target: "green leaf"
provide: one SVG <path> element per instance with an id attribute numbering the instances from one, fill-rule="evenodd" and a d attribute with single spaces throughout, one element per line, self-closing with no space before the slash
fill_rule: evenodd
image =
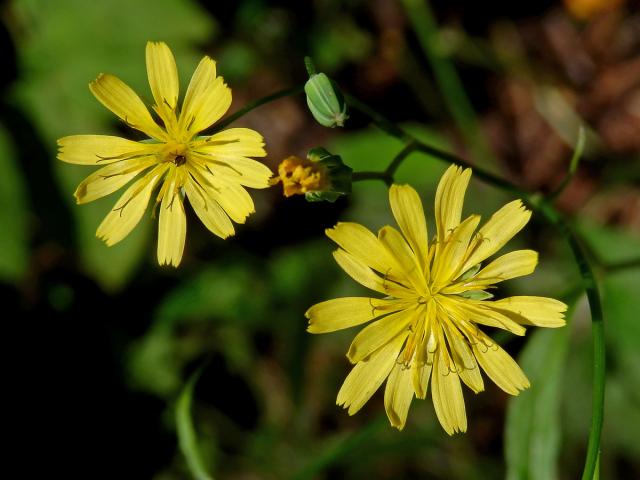
<path id="1" fill-rule="evenodd" d="M 508 480 L 531 479 L 547 480 L 558 478 L 557 464 L 561 435 L 560 409 L 561 405 L 561 385 L 570 329 L 565 328 L 550 330 L 539 330 L 533 333 L 527 345 L 520 356 L 519 362 L 531 382 L 531 388 L 510 401 L 505 428 L 505 454 L 507 466 L 507 476 Z"/>
<path id="2" fill-rule="evenodd" d="M 14 281 L 19 280 L 25 273 L 28 262 L 27 226 L 28 214 L 25 196 L 25 188 L 7 135 L 4 129 L 0 125 L 0 258 L 0 279 Z"/>
<path id="3" fill-rule="evenodd" d="M 193 477 L 197 480 L 213 480 L 213 476 L 209 472 L 202 457 L 198 442 L 197 434 L 194 427 L 192 416 L 192 405 L 194 388 L 202 372 L 203 366 L 194 373 L 190 377 L 178 398 L 176 406 L 176 422 L 177 432 L 180 449 L 186 459 L 187 465 Z"/>

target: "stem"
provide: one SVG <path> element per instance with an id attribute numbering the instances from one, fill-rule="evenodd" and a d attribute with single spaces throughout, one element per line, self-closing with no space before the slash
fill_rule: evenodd
<path id="1" fill-rule="evenodd" d="M 504 190 L 509 191 L 523 197 L 529 198 L 531 194 L 519 188 L 508 181 L 476 166 L 471 165 L 469 162 L 453 154 L 422 142 L 417 138 L 394 123 L 390 121 L 361 101 L 349 95 L 345 95 L 346 102 L 354 109 L 368 116 L 378 128 L 408 144 L 410 143 L 414 144 L 414 150 L 423 152 L 432 156 L 460 166 L 466 168 L 473 168 L 474 174 L 479 178 Z"/>
<path id="2" fill-rule="evenodd" d="M 393 178 L 384 172 L 368 172 L 365 171 L 361 172 L 354 172 L 352 175 L 352 182 L 367 180 L 380 180 L 384 181 L 388 185 L 392 182 Z"/>
<path id="3" fill-rule="evenodd" d="M 594 369 L 593 374 L 592 407 L 591 426 L 582 480 L 592 480 L 595 472 L 599 455 L 604 409 L 605 379 L 605 353 L 604 320 L 600 295 L 593 271 L 586 251 L 566 220 L 553 206 L 549 200 L 545 200 L 540 194 L 533 194 L 520 188 L 506 180 L 474 166 L 474 174 L 487 183 L 520 196 L 529 207 L 559 231 L 568 244 L 577 263 L 587 297 L 591 313 Z M 472 167 L 467 161 L 457 156 L 421 142 L 410 134 L 354 97 L 346 96 L 347 101 L 351 107 L 370 117 L 374 124 L 384 131 L 407 143 L 407 145 L 401 154 L 411 145 L 417 150 L 439 159 L 465 167 Z M 393 180 L 393 174 L 406 155 L 398 161 L 398 155 L 384 172 L 362 172 L 360 179 L 382 179 L 388 182 Z M 580 155 L 575 155 L 572 164 L 576 166 Z M 393 171 L 389 171 L 393 165 Z"/>
<path id="4" fill-rule="evenodd" d="M 307 72 L 310 77 L 317 73 L 316 70 L 315 66 L 311 57 L 305 55 L 304 59 L 305 67 L 307 71 Z"/>
<path id="5" fill-rule="evenodd" d="M 548 200 L 554 200 L 561 194 L 571 181 L 575 175 L 585 147 L 586 139 L 586 131 L 583 125 L 579 127 L 577 140 L 570 163 L 569 171 L 557 189 L 548 196 Z"/>
<path id="6" fill-rule="evenodd" d="M 284 89 L 267 96 L 261 98 L 249 103 L 239 110 L 228 116 L 214 126 L 213 130 L 208 134 L 210 135 L 219 131 L 225 128 L 232 123 L 253 110 L 263 105 L 285 97 L 297 95 L 303 91 L 304 87 L 301 85 L 295 87 Z"/>

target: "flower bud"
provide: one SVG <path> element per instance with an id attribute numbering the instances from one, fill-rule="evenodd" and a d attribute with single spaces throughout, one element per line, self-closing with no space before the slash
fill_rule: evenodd
<path id="1" fill-rule="evenodd" d="M 325 201 L 334 202 L 339 196 L 351 193 L 351 183 L 352 169 L 344 164 L 339 156 L 330 154 L 323 148 L 319 147 L 309 150 L 306 160 L 295 156 L 291 156 L 283 160 L 278 167 L 278 176 L 271 180 L 272 185 L 282 182 L 283 186 L 283 194 L 287 197 L 298 194 L 304 194 L 307 201 Z"/>
<path id="2" fill-rule="evenodd" d="M 323 73 L 320 73 L 311 75 L 304 88 L 306 94 L 308 107 L 317 122 L 326 127 L 333 128 L 337 126 L 342 127 L 347 117 L 347 106 L 343 96 L 337 84 Z"/>

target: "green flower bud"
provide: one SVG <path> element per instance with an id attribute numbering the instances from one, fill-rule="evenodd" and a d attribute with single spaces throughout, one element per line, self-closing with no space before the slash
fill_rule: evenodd
<path id="1" fill-rule="evenodd" d="M 343 96 L 337 84 L 323 73 L 320 73 L 311 75 L 304 88 L 306 94 L 308 107 L 317 122 L 326 127 L 333 128 L 337 126 L 342 127 L 345 121 L 348 117 L 347 112 L 347 106 Z"/>

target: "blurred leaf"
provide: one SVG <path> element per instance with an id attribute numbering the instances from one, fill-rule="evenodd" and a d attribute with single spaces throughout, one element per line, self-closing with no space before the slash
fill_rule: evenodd
<path id="1" fill-rule="evenodd" d="M 560 90 L 549 86 L 542 86 L 535 89 L 534 94 L 535 106 L 541 116 L 545 119 L 555 132 L 566 144 L 572 148 L 578 143 L 580 130 L 584 128 L 585 134 L 584 157 L 589 158 L 593 156 L 595 152 L 602 150 L 602 142 L 597 133 L 585 123 Z"/>
<path id="2" fill-rule="evenodd" d="M 0 260 L 0 279 L 14 281 L 19 280 L 24 274 L 27 267 L 29 254 L 27 232 L 27 228 L 29 213 L 27 209 L 23 180 L 15 162 L 15 156 L 4 128 L 0 125 Z"/>
<path id="3" fill-rule="evenodd" d="M 577 229 L 587 242 L 589 246 L 595 253 L 598 259 L 604 262 L 605 264 L 621 262 L 626 260 L 637 259 L 640 255 L 640 235 L 631 231 L 627 231 L 600 224 L 587 218 L 582 218 L 577 225 Z"/>
<path id="4" fill-rule="evenodd" d="M 368 56 L 374 44 L 369 33 L 359 28 L 351 18 L 344 16 L 338 16 L 322 23 L 318 30 L 312 37 L 313 41 L 313 56 L 317 62 L 319 69 L 329 72 L 335 71 L 348 62 L 360 61 Z"/>
<path id="5" fill-rule="evenodd" d="M 604 279 L 602 287 L 603 305 L 606 324 L 606 334 L 608 349 L 608 371 L 604 437 L 606 441 L 615 443 L 616 447 L 624 449 L 637 458 L 640 453 L 640 446 L 637 441 L 637 427 L 640 423 L 640 397 L 637 387 L 640 383 L 640 323 L 638 319 L 638 285 L 640 285 L 640 267 L 611 274 Z"/>
<path id="6" fill-rule="evenodd" d="M 187 363 L 205 352 L 216 348 L 224 352 L 230 362 L 239 367 L 247 363 L 248 351 L 242 336 L 230 331 L 231 327 L 243 329 L 272 317 L 266 313 L 268 298 L 266 288 L 255 271 L 248 269 L 239 257 L 233 267 L 215 265 L 185 280 L 163 298 L 154 316 L 154 323 L 145 335 L 131 347 L 129 358 L 129 368 L 130 380 L 135 387 L 165 397 L 173 395 L 181 383 L 182 370 Z M 188 333 L 180 335 L 176 333 L 181 329 Z"/>
<path id="7" fill-rule="evenodd" d="M 186 319 L 197 320 L 207 320 L 214 318 L 221 323 L 227 322 L 248 324 L 259 322 L 267 301 L 265 287 L 259 276 L 243 265 L 242 259 L 238 258 L 233 266 L 218 265 L 202 270 L 192 278 L 186 279 L 175 289 L 166 296 L 161 302 L 156 315 L 158 322 L 168 325 Z M 250 295 L 251 301 L 247 301 Z"/>
<path id="8" fill-rule="evenodd" d="M 558 478 L 557 465 L 560 444 L 561 430 L 560 424 L 561 386 L 569 335 L 569 328 L 565 327 L 560 329 L 535 331 L 520 356 L 519 362 L 531 382 L 531 388 L 510 400 L 505 427 L 505 455 L 507 466 L 507 478 L 511 480 L 522 479 L 532 479 L 547 480 Z"/>
<path id="9" fill-rule="evenodd" d="M 101 72 L 110 72 L 120 77 L 150 103 L 150 95 L 146 80 L 144 49 L 147 40 L 164 40 L 170 45 L 176 58 L 184 90 L 199 57 L 194 47 L 212 34 L 214 27 L 209 16 L 204 14 L 194 1 L 160 0 L 152 3 L 118 0 L 104 2 L 24 0 L 10 4 L 19 35 L 15 39 L 18 49 L 22 78 L 16 85 L 16 97 L 23 105 L 50 148 L 50 161 L 55 164 L 61 191 L 66 192 L 76 223 L 80 256 L 85 269 L 107 289 L 116 289 L 123 286 L 149 248 L 150 223 L 147 218 L 119 245 L 109 248 L 95 238 L 95 230 L 117 199 L 117 193 L 107 199 L 77 207 L 72 195 L 78 183 L 91 173 L 92 169 L 64 164 L 55 160 L 55 139 L 72 134 L 114 134 L 113 127 L 117 118 L 95 100 L 86 85 Z M 135 139 L 137 134 L 131 130 L 127 135 Z"/>
<path id="10" fill-rule="evenodd" d="M 213 476 L 208 471 L 199 448 L 197 435 L 193 423 L 191 411 L 194 388 L 202 372 L 202 366 L 189 378 L 177 401 L 176 408 L 176 423 L 179 445 L 191 473 L 196 480 L 213 480 Z"/>

